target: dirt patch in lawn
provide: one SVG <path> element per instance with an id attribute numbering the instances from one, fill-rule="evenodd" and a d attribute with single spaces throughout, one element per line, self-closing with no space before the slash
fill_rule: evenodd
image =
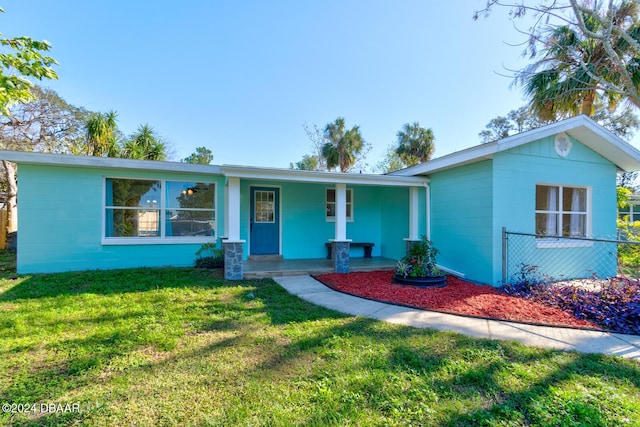
<path id="1" fill-rule="evenodd" d="M 579 319 L 561 310 L 530 300 L 500 294 L 497 289 L 491 286 L 483 286 L 471 283 L 452 276 L 447 276 L 447 286 L 440 288 L 421 288 L 393 283 L 393 271 L 376 271 L 374 272 L 358 272 L 346 274 L 328 274 L 314 276 L 316 279 L 335 290 L 360 297 L 411 307 L 459 315 L 534 324 L 558 326 L 586 329 L 601 329 L 594 323 Z"/>

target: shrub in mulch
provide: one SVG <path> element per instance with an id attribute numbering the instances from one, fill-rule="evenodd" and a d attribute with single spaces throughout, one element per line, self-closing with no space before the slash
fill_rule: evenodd
<path id="1" fill-rule="evenodd" d="M 500 289 L 504 294 L 542 303 L 552 307 L 556 307 L 578 318 L 593 322 L 606 330 L 629 334 L 640 334 L 640 280 L 626 278 L 613 278 L 603 282 L 599 287 L 583 288 L 580 283 L 561 285 L 532 280 L 522 280 L 505 286 Z"/>
<path id="2" fill-rule="evenodd" d="M 207 268 L 211 269 L 216 268 L 224 268 L 224 260 L 217 257 L 200 257 L 195 260 L 195 268 Z"/>
<path id="3" fill-rule="evenodd" d="M 338 291 L 370 299 L 411 307 L 468 316 L 537 324 L 590 329 L 599 329 L 595 323 L 580 319 L 555 307 L 551 307 L 538 301 L 506 295 L 494 287 L 477 285 L 452 276 L 447 276 L 447 286 L 440 288 L 421 288 L 393 283 L 393 271 L 376 271 L 372 272 L 341 274 L 329 274 L 314 276 L 317 280 Z"/>

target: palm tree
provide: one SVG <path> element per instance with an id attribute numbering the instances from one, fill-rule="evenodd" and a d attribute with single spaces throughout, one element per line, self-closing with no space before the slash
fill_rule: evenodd
<path id="1" fill-rule="evenodd" d="M 617 85 L 620 81 L 620 74 L 608 59 L 607 48 L 601 39 L 587 38 L 582 33 L 567 25 L 550 28 L 544 35 L 544 48 L 540 53 L 541 58 L 516 75 L 516 84 L 522 85 L 525 93 L 531 98 L 531 109 L 543 120 L 553 120 L 562 113 L 592 115 L 594 103 L 598 97 L 605 100 L 610 108 L 614 108 L 623 97 L 620 93 L 608 89 L 607 82 Z M 621 23 L 626 19 L 634 23 L 629 29 L 630 34 L 637 32 L 638 5 L 633 2 L 623 2 L 616 9 L 613 17 L 614 23 Z M 595 32 L 601 24 L 593 18 L 585 20 L 585 26 Z M 623 51 L 626 42 L 619 38 L 614 40 L 616 51 Z M 630 65 L 630 70 L 635 79 L 640 79 L 638 68 Z"/>
<path id="2" fill-rule="evenodd" d="M 421 127 L 417 121 L 412 124 L 407 123 L 403 126 L 402 130 L 397 133 L 397 141 L 398 145 L 395 152 L 406 166 L 412 166 L 430 160 L 435 148 L 434 142 L 435 138 L 432 130 Z"/>
<path id="3" fill-rule="evenodd" d="M 166 146 L 159 138 L 152 127 L 146 124 L 139 127 L 136 133 L 131 136 L 129 140 L 125 142 L 122 153 L 120 157 L 124 158 L 144 160 L 166 160 Z"/>
<path id="4" fill-rule="evenodd" d="M 327 124 L 324 131 L 324 135 L 327 141 L 322 147 L 322 155 L 326 160 L 328 170 L 339 166 L 340 172 L 347 172 L 351 166 L 355 163 L 357 155 L 362 152 L 364 145 L 364 141 L 360 133 L 359 127 L 355 126 L 349 130 L 346 130 L 345 121 L 343 117 L 338 117 L 335 122 Z"/>
<path id="5" fill-rule="evenodd" d="M 92 113 L 86 121 L 87 155 L 117 157 L 117 146 L 116 142 L 117 126 L 116 122 L 117 118 L 117 114 L 114 110 L 107 113 Z"/>

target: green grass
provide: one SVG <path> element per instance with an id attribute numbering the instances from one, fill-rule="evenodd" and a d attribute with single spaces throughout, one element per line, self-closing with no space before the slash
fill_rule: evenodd
<path id="1" fill-rule="evenodd" d="M 0 399 L 0 403 L 79 405 L 80 413 L 0 413 L 0 425 L 201 425 L 250 426 L 330 425 L 571 426 L 640 425 L 640 367 L 637 362 L 609 356 L 533 349 L 514 343 L 474 339 L 460 335 L 399 326 L 359 317 L 349 317 L 305 302 L 289 294 L 271 280 L 226 282 L 207 270 L 166 268 L 99 271 L 13 277 L 11 271 L 0 270 Z"/>

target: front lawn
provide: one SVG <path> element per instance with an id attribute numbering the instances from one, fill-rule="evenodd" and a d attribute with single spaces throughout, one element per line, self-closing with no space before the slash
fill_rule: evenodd
<path id="1" fill-rule="evenodd" d="M 289 294 L 271 280 L 226 282 L 207 270 L 164 268 L 22 276 L 16 279 L 7 274 L 0 281 L 0 401 L 3 405 L 0 424 L 22 425 L 421 425 L 570 425 L 640 425 L 640 367 L 638 362 L 614 357 L 534 349 L 513 343 L 474 339 L 460 335 L 399 326 L 359 317 L 351 317 L 309 304 Z M 42 412 L 43 408 L 55 408 L 58 412 Z"/>

